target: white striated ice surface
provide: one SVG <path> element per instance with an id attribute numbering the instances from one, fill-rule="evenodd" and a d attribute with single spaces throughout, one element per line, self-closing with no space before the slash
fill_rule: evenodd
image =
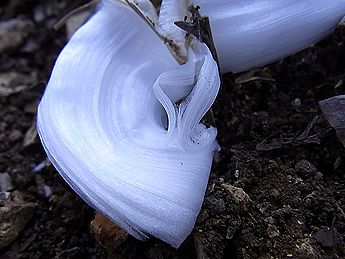
<path id="1" fill-rule="evenodd" d="M 192 230 L 201 207 L 210 171 L 214 151 L 217 147 L 215 128 L 206 128 L 198 122 L 212 104 L 218 92 L 220 82 L 216 64 L 205 45 L 195 42 L 190 50 L 188 63 L 182 66 L 177 63 L 164 44 L 147 24 L 131 9 L 123 5 L 109 2 L 102 6 L 98 12 L 82 28 L 77 31 L 60 55 L 58 59 L 38 110 L 38 132 L 50 160 L 62 176 L 77 193 L 96 210 L 100 211 L 137 238 L 142 239 L 152 235 L 169 243 L 177 248 Z"/>
<path id="2" fill-rule="evenodd" d="M 201 7 L 200 11 L 202 15 L 209 16 L 213 36 L 220 61 L 220 67 L 223 72 L 239 72 L 270 63 L 297 52 L 316 43 L 331 33 L 345 15 L 345 0 L 192 0 L 191 2 Z"/>

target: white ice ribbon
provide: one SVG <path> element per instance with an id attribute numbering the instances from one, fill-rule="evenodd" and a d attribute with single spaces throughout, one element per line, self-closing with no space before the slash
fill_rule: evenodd
<path id="1" fill-rule="evenodd" d="M 192 2 L 201 6 L 200 13 L 209 16 L 222 71 L 238 72 L 276 60 L 310 45 L 331 32 L 345 12 L 345 1 L 281 0 L 272 1 L 264 0 L 196 0 L 176 5 L 170 0 L 164 1 L 161 15 L 158 19 L 153 8 L 147 0 L 136 1 L 156 27 L 156 32 L 123 0 L 104 0 L 98 12 L 82 27 L 75 34 L 59 56 L 38 110 L 38 132 L 50 160 L 65 180 L 85 201 L 140 240 L 152 235 L 178 247 L 192 230 L 201 207 L 212 163 L 213 152 L 218 146 L 215 140 L 217 129 L 200 124 L 200 120 L 215 100 L 220 84 L 217 65 L 206 45 L 193 40 L 191 44 L 184 44 L 185 32 L 174 30 L 173 21 L 178 18 L 183 18 L 184 9 Z M 173 40 L 187 59 L 187 64 L 179 65 L 157 33 Z"/>

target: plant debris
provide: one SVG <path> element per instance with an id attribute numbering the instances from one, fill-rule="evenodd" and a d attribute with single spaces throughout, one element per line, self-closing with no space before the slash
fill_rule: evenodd
<path id="1" fill-rule="evenodd" d="M 345 95 L 340 95 L 338 96 L 332 97 L 321 101 L 320 100 L 319 105 L 322 111 L 329 123 L 336 131 L 338 139 L 342 142 L 345 147 Z"/>
<path id="2" fill-rule="evenodd" d="M 270 151 L 285 148 L 294 147 L 302 145 L 311 144 L 320 144 L 321 142 L 321 138 L 325 136 L 329 133 L 331 129 L 328 128 L 321 131 L 317 133 L 311 134 L 310 133 L 311 130 L 314 126 L 318 119 L 317 115 L 310 123 L 304 131 L 300 134 L 295 137 L 291 138 L 276 139 L 271 141 L 269 144 L 266 138 L 263 142 L 257 144 L 256 149 L 259 151 Z"/>
<path id="3" fill-rule="evenodd" d="M 187 16 L 185 21 L 176 21 L 175 24 L 177 26 L 184 30 L 189 34 L 194 36 L 201 42 L 205 43 L 208 47 L 210 50 L 215 61 L 216 61 L 219 67 L 219 61 L 213 39 L 210 25 L 208 16 L 202 17 L 199 12 L 200 7 L 198 6 L 191 5 L 188 9 L 191 14 L 191 16 L 188 21 L 188 17 Z"/>

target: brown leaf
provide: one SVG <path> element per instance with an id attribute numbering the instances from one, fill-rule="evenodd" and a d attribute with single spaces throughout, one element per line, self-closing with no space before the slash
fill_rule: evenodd
<path id="1" fill-rule="evenodd" d="M 330 125 L 336 130 L 336 133 L 338 138 L 342 143 L 345 147 L 345 95 L 341 95 L 333 97 L 323 100 L 319 102 L 319 105 L 322 111 Z"/>

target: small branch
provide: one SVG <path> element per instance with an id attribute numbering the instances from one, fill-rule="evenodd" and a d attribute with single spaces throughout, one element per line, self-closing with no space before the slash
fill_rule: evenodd
<path id="1" fill-rule="evenodd" d="M 61 18 L 58 22 L 53 25 L 53 29 L 57 31 L 58 30 L 62 27 L 71 16 L 75 15 L 75 14 L 90 8 L 94 8 L 100 1 L 101 0 L 93 0 L 89 2 L 74 9 Z"/>

